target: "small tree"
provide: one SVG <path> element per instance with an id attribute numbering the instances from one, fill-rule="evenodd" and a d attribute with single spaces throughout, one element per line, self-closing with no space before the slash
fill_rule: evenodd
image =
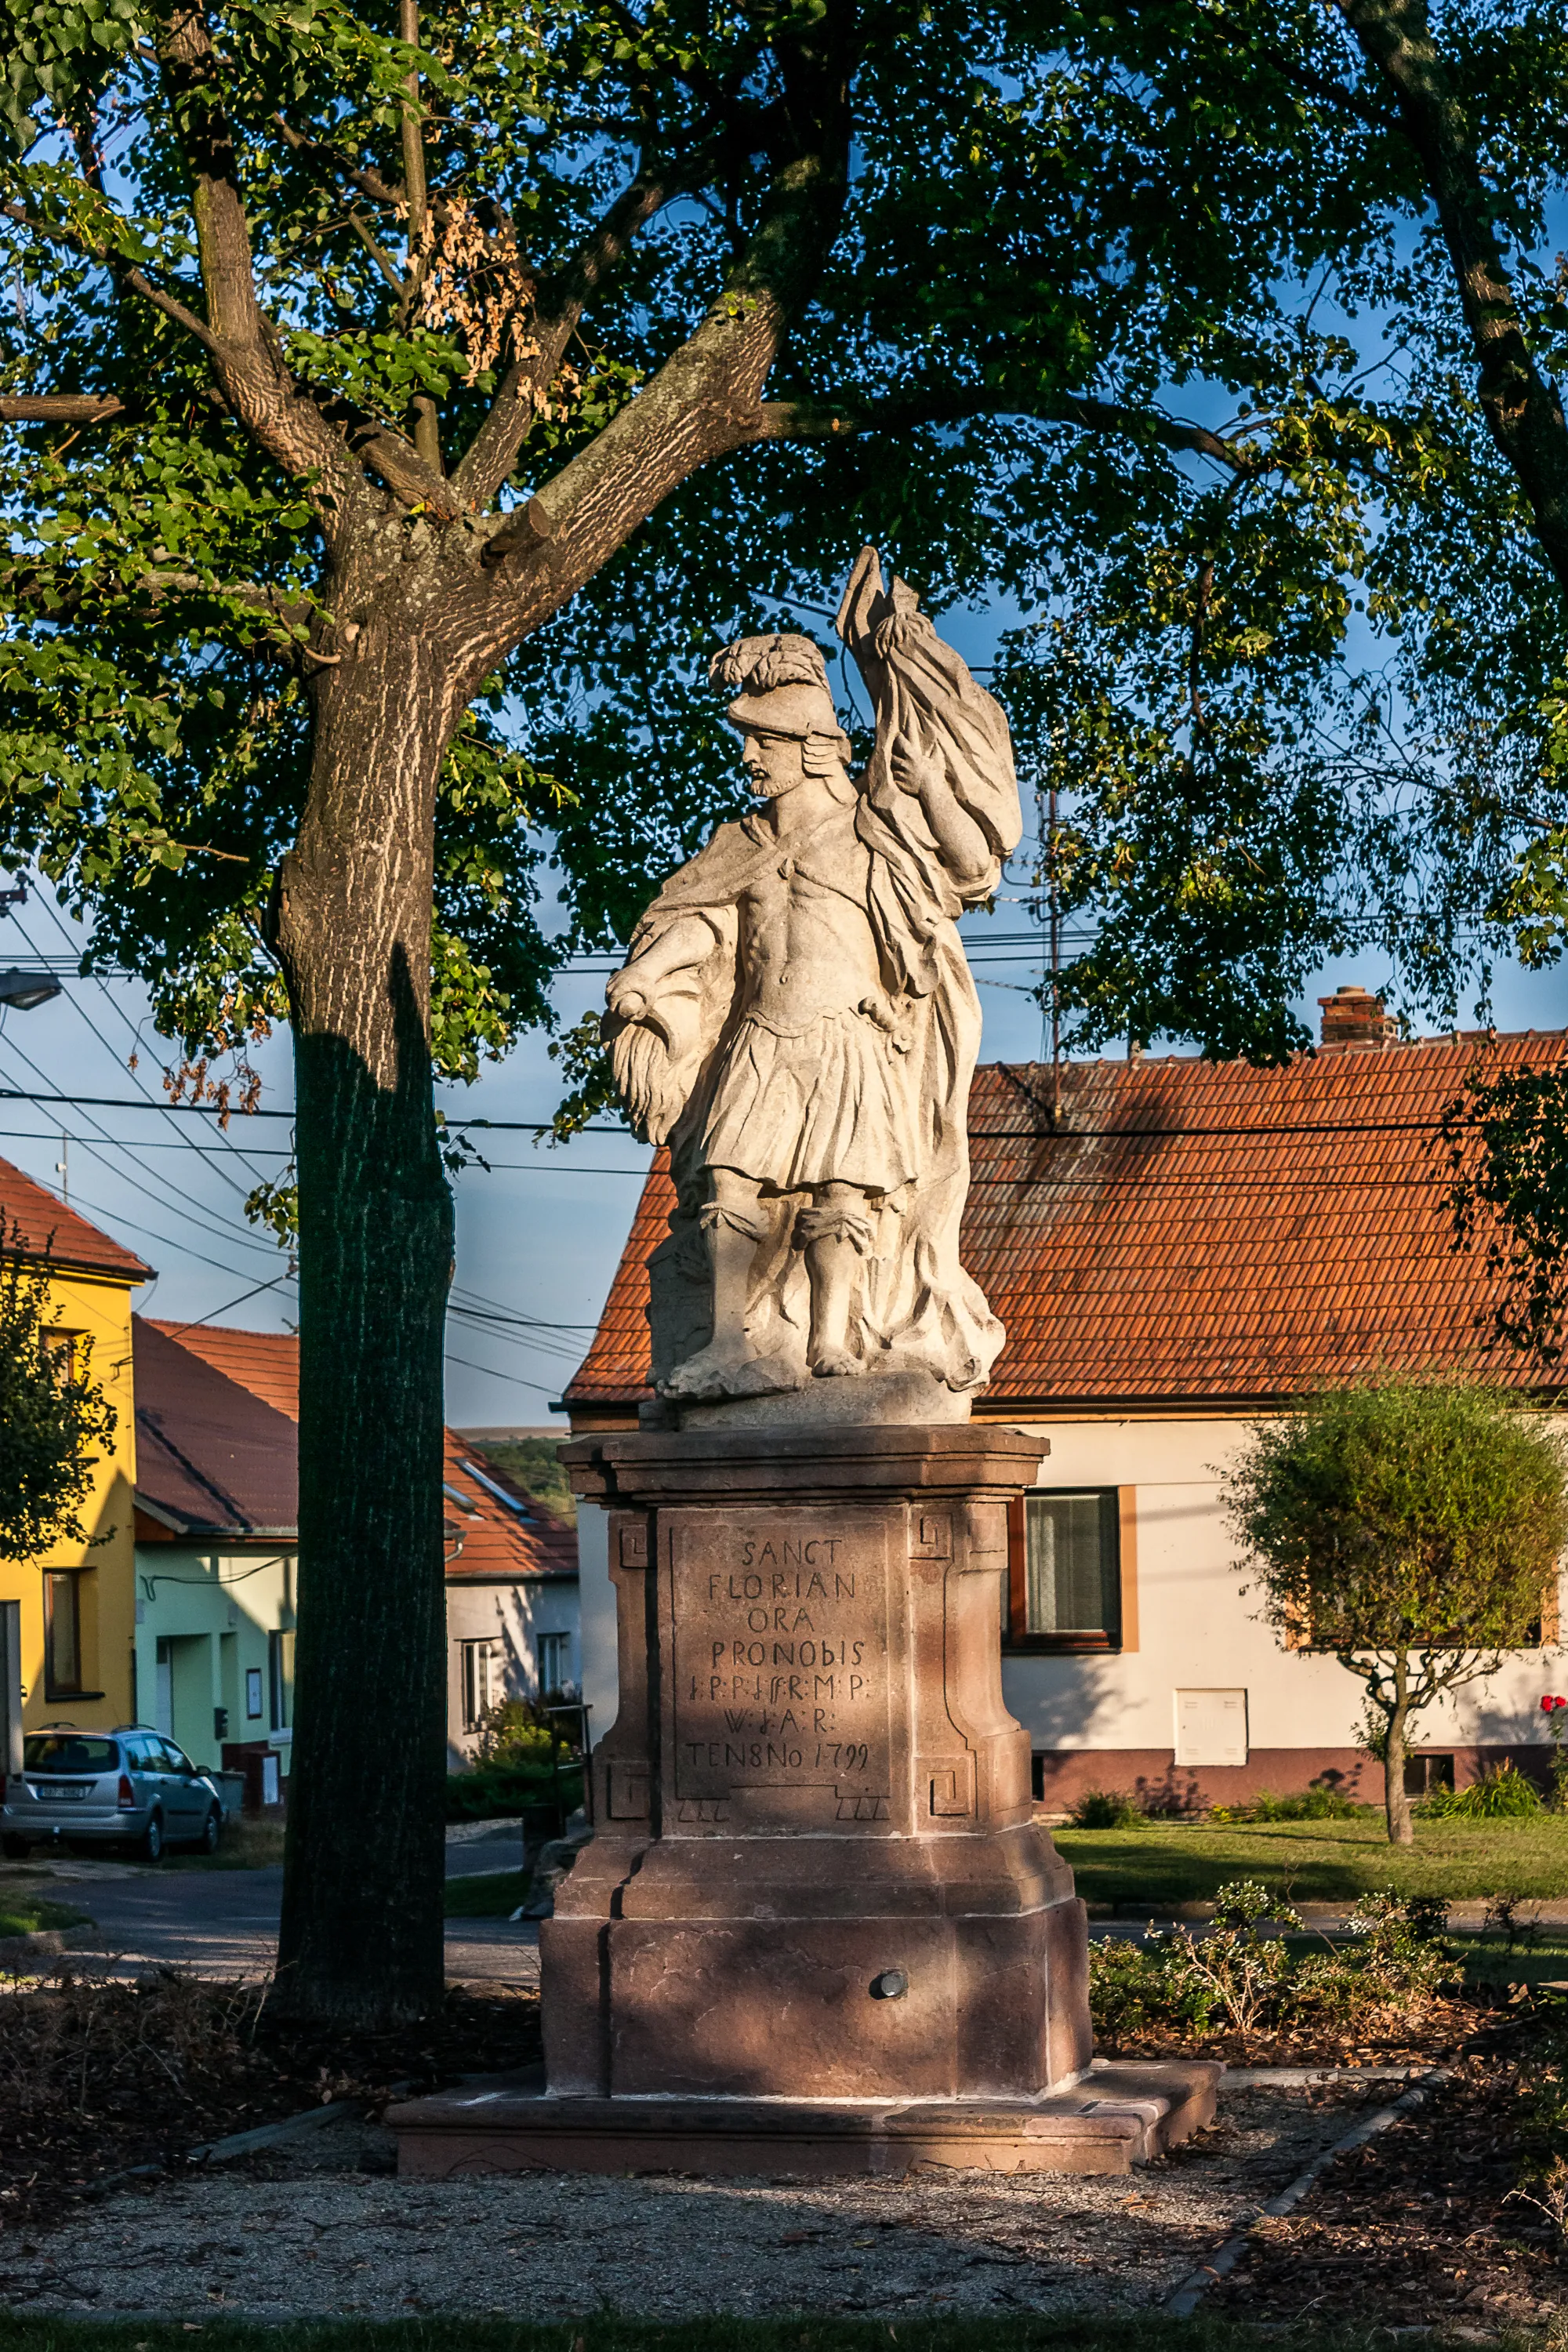
<path id="1" fill-rule="evenodd" d="M 1414 1834 L 1404 1778 L 1410 1723 L 1441 1694 L 1498 1672 L 1505 1652 L 1536 1643 L 1566 1537 L 1563 1454 L 1555 1437 L 1494 1391 L 1473 1383 L 1394 1376 L 1323 1392 L 1256 1434 L 1227 1482 L 1229 1514 L 1256 1569 L 1267 1619 L 1283 1637 L 1330 1651 L 1366 1686 L 1367 1744 L 1384 1763 L 1389 1841 L 1409 1844 Z"/>
<path id="2" fill-rule="evenodd" d="M 74 1361 L 50 1337 L 58 1310 L 52 1308 L 47 1270 L 19 1255 L 20 1232 L 0 1219 L 0 1556 L 18 1563 L 35 1561 L 58 1542 L 88 1539 L 79 1509 L 89 1492 L 96 1456 L 90 1448 L 110 1442 L 117 1423 L 115 1412 L 88 1376 L 91 1340 L 79 1339 Z"/>

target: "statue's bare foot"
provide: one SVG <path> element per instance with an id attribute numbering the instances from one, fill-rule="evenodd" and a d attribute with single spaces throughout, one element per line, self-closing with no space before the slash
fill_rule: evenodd
<path id="1" fill-rule="evenodd" d="M 793 1369 L 776 1358 L 757 1359 L 742 1345 L 728 1340 L 712 1342 L 681 1364 L 659 1385 L 662 1396 L 696 1402 L 752 1396 L 791 1391 L 799 1383 Z"/>
<path id="2" fill-rule="evenodd" d="M 814 1378 L 858 1377 L 863 1369 L 859 1360 L 846 1349 L 827 1347 L 822 1349 L 812 1365 Z"/>

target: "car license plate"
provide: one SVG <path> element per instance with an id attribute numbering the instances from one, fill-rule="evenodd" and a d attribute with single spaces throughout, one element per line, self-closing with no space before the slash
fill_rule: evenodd
<path id="1" fill-rule="evenodd" d="M 48 1801 L 82 1801 L 89 1792 L 85 1785 L 39 1783 L 37 1791 L 40 1798 Z"/>

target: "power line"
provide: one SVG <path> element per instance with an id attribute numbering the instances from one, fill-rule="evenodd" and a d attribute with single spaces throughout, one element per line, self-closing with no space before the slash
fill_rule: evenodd
<path id="1" fill-rule="evenodd" d="M 195 1103 L 159 1104 L 151 1099 L 87 1097 L 0 1087 L 0 1100 L 11 1099 L 86 1109 L 112 1108 L 143 1112 L 152 1109 L 166 1116 L 185 1115 L 218 1118 L 226 1115 L 216 1105 Z M 446 1118 L 443 1123 L 447 1129 L 468 1129 L 550 1135 L 554 1132 L 552 1122 L 531 1122 L 479 1118 L 465 1119 Z M 230 1110 L 227 1116 L 244 1118 L 296 1119 L 297 1110 L 259 1108 L 245 1111 Z M 590 1122 L 574 1132 L 613 1135 L 622 1139 L 632 1139 L 627 1127 L 614 1122 Z"/>
<path id="2" fill-rule="evenodd" d="M 534 1392 L 550 1396 L 560 1386 L 560 1382 L 543 1383 L 529 1381 L 514 1374 L 504 1373 L 474 1363 L 470 1360 L 448 1354 L 444 1357 L 444 1361 L 475 1370 L 487 1377 L 523 1387 Z"/>
<path id="3" fill-rule="evenodd" d="M 140 1032 L 99 974 L 90 974 L 102 997 L 132 1037 L 133 1053 L 140 1047 Z M 40 903 L 68 948 L 75 948 L 59 913 L 50 898 L 40 898 Z M 68 1000 L 111 1057 L 118 1059 L 73 992 L 68 992 Z M 158 1102 L 134 1068 L 129 1072 L 150 1104 L 158 1109 L 161 1116 L 168 1117 L 166 1107 Z M 237 1144 L 220 1129 L 225 1148 L 247 1168 L 247 1173 L 255 1179 L 261 1171 L 248 1167 Z M 245 1190 L 217 1164 L 216 1154 L 213 1160 L 215 1173 L 243 1197 Z M 31 948 L 34 944 L 16 916 L 17 928 Z"/>
<path id="4" fill-rule="evenodd" d="M 78 1137 L 79 1146 L 121 1183 L 125 1184 L 162 1209 L 174 1208 L 183 1216 L 195 1219 L 200 1229 L 233 1246 L 258 1250 L 271 1257 L 268 1247 L 227 1226 L 211 1222 L 208 1213 L 189 1195 L 159 1181 L 163 1198 L 125 1170 L 107 1160 L 92 1140 Z M 135 1147 L 121 1144 L 103 1129 L 100 1122 L 88 1115 L 100 1140 L 128 1158 Z M 14 1039 L 8 1036 L 2 1042 L 37 1076 L 45 1075 Z M 116 1214 L 120 1213 L 102 1211 L 99 1213 Z"/>

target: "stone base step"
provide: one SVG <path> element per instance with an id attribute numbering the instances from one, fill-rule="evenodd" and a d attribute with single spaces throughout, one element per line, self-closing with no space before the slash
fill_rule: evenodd
<path id="1" fill-rule="evenodd" d="M 453 2091 L 391 2107 L 384 2119 L 397 2137 L 399 2175 L 426 2178 L 534 2169 L 605 2173 L 675 2171 L 705 2175 L 899 2175 L 934 2167 L 996 2171 L 1125 2174 L 1212 2122 L 1222 2064 L 1210 2061 L 1099 2063 L 1075 2086 L 1033 2099 L 842 2103 L 744 2099 L 548 2097 L 535 2069 L 523 2075 L 476 2077 Z"/>

